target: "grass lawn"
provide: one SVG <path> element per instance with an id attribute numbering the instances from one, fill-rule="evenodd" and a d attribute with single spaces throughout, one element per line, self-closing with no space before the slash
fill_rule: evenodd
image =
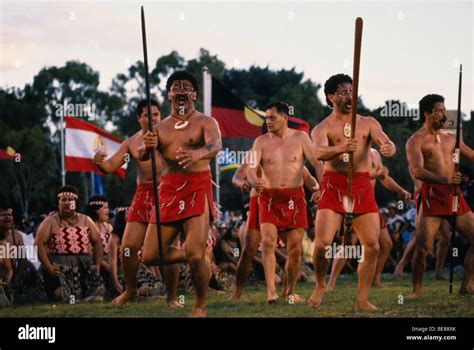
<path id="1" fill-rule="evenodd" d="M 325 295 L 322 305 L 318 310 L 311 309 L 305 304 L 289 304 L 281 301 L 276 305 L 266 305 L 265 300 L 265 286 L 251 287 L 246 288 L 240 302 L 234 303 L 229 301 L 232 292 L 222 292 L 210 291 L 208 298 L 207 315 L 211 317 L 366 317 L 474 317 L 474 296 L 459 296 L 457 292 L 459 288 L 461 276 L 455 274 L 455 283 L 452 296 L 448 292 L 448 282 L 434 281 L 433 273 L 426 273 L 424 282 L 422 298 L 415 300 L 404 299 L 402 304 L 399 303 L 400 296 L 406 297 L 411 291 L 410 275 L 406 275 L 402 280 L 393 280 L 391 275 L 384 275 L 382 279 L 387 285 L 386 289 L 371 289 L 369 300 L 382 310 L 373 312 L 354 312 L 353 307 L 356 295 L 357 281 L 355 275 L 342 275 L 334 291 Z M 154 298 L 139 302 L 134 302 L 121 307 L 112 307 L 109 302 L 99 303 L 84 303 L 75 305 L 46 303 L 42 304 L 19 305 L 12 307 L 0 308 L 0 317 L 181 317 L 185 317 L 191 310 L 193 294 L 189 292 L 184 294 L 185 302 L 185 308 L 178 310 L 172 310 L 167 307 L 163 299 Z M 297 287 L 297 293 L 308 298 L 314 287 L 313 283 L 300 283 Z"/>

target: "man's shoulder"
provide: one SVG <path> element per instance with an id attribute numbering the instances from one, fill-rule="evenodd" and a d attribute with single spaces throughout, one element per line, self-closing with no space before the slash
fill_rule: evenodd
<path id="1" fill-rule="evenodd" d="M 421 128 L 417 130 L 408 138 L 407 143 L 408 144 L 414 144 L 419 142 L 423 139 L 424 135 L 423 131 Z"/>
<path id="2" fill-rule="evenodd" d="M 302 140 L 307 138 L 308 136 L 306 132 L 298 130 L 290 129 L 292 133 L 291 135 L 292 137 L 297 139 L 301 141 Z"/>
<path id="3" fill-rule="evenodd" d="M 271 140 L 271 134 L 269 133 L 267 133 L 259 136 L 255 139 L 255 143 L 257 143 L 261 144 L 266 142 L 270 140 Z"/>
<path id="4" fill-rule="evenodd" d="M 209 116 L 201 112 L 197 111 L 196 110 L 196 114 L 195 119 L 202 123 L 204 124 L 202 125 L 217 125 L 217 121 L 211 116 Z"/>
<path id="5" fill-rule="evenodd" d="M 367 116 L 357 115 L 357 122 L 362 124 L 363 125 L 375 126 L 380 125 L 380 124 L 375 117 L 369 115 Z"/>

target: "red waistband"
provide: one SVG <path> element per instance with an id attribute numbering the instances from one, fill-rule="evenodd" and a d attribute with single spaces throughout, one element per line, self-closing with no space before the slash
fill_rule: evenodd
<path id="1" fill-rule="evenodd" d="M 200 178 L 204 178 L 208 176 L 212 178 L 211 173 L 208 169 L 204 171 L 193 172 L 185 173 L 168 173 L 161 176 L 161 181 L 169 179 L 167 178 L 180 179 L 185 179 L 196 178 L 196 179 Z"/>
<path id="2" fill-rule="evenodd" d="M 420 192 L 424 189 L 426 189 L 430 187 L 437 188 L 437 189 L 441 189 L 445 190 L 446 189 L 450 189 L 456 187 L 453 185 L 448 184 L 430 183 L 422 183 L 422 186 Z"/>
<path id="3" fill-rule="evenodd" d="M 303 187 L 297 187 L 295 188 L 278 188 L 264 189 L 263 192 L 269 195 L 279 194 L 290 195 L 303 195 L 304 197 L 304 191 Z"/>
<path id="4" fill-rule="evenodd" d="M 152 190 L 153 188 L 153 183 L 151 182 L 152 183 L 147 183 L 137 184 L 136 189 L 137 190 Z"/>
<path id="5" fill-rule="evenodd" d="M 348 177 L 348 173 L 346 172 L 338 172 L 330 171 L 326 171 L 323 173 L 323 177 L 325 176 L 333 178 L 337 178 L 344 179 Z M 352 178 L 369 178 L 370 180 L 370 176 L 369 172 L 353 172 L 352 174 Z"/>

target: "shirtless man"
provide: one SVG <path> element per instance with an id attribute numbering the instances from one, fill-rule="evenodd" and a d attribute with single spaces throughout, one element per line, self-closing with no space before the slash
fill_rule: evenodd
<path id="1" fill-rule="evenodd" d="M 426 264 L 426 258 L 431 248 L 434 237 L 439 229 L 444 218 L 450 220 L 454 208 L 456 210 L 456 230 L 466 238 L 470 245 L 465 257 L 464 266 L 464 276 L 459 293 L 474 295 L 474 290 L 471 285 L 474 267 L 474 216 L 465 201 L 461 193 L 459 193 L 457 209 L 453 207 L 453 192 L 459 185 L 461 181 L 461 173 L 454 171 L 453 155 L 455 146 L 455 135 L 440 131 L 446 120 L 446 110 L 443 97 L 432 93 L 422 98 L 419 103 L 420 114 L 424 120 L 423 126 L 410 137 L 406 144 L 406 150 L 409 167 L 415 178 L 423 182 L 421 189 L 421 202 L 418 225 L 416 227 L 416 245 L 412 267 L 412 273 L 413 291 L 410 297 L 417 298 L 421 295 L 422 279 Z M 474 151 L 461 141 L 460 146 L 461 155 L 474 163 Z"/>
<path id="2" fill-rule="evenodd" d="M 437 235 L 438 237 L 438 245 L 436 251 L 435 280 L 446 281 L 447 279 L 443 274 L 444 265 L 449 248 L 449 243 L 451 235 L 450 223 L 446 220 L 443 220 L 441 224 Z M 415 249 L 416 243 L 416 238 L 414 233 L 404 250 L 403 254 L 395 268 L 394 275 L 395 278 L 401 278 L 403 274 L 403 271 Z M 414 184 L 414 192 L 416 213 L 415 220 L 415 229 L 418 225 L 419 217 L 419 211 L 421 200 L 420 192 L 422 184 L 421 180 L 417 180 L 411 172 L 409 172 Z"/>
<path id="3" fill-rule="evenodd" d="M 296 295 L 294 291 L 300 271 L 304 230 L 308 226 L 306 204 L 303 187 L 304 160 L 307 159 L 316 170 L 320 167 L 320 163 L 316 158 L 315 150 L 308 135 L 303 132 L 288 128 L 288 118 L 289 106 L 283 102 L 276 102 L 267 106 L 265 119 L 269 132 L 257 138 L 254 143 L 252 150 L 256 156 L 256 164 L 261 166 L 263 176 L 259 178 L 258 167 L 249 167 L 248 174 L 249 181 L 259 194 L 258 204 L 260 229 L 263 249 L 262 256 L 267 287 L 267 302 L 273 305 L 278 299 L 275 284 L 275 275 L 276 263 L 275 252 L 277 244 L 278 230 L 283 230 L 287 238 L 288 264 L 286 274 L 286 289 L 283 294 L 285 298 L 294 302 L 302 302 L 302 298 Z"/>
<path id="4" fill-rule="evenodd" d="M 328 262 L 325 256 L 327 247 L 331 245 L 336 232 L 340 227 L 344 216 L 343 197 L 348 195 L 348 178 L 347 173 L 348 165 L 346 153 L 354 153 L 352 184 L 354 209 L 353 228 L 358 237 L 363 249 L 363 260 L 358 267 L 358 294 L 355 308 L 373 310 L 377 308 L 368 302 L 368 292 L 374 276 L 379 250 L 380 220 L 369 173 L 371 168 L 370 159 L 370 151 L 371 143 L 375 142 L 380 148 L 380 153 L 385 157 L 392 157 L 396 151 L 395 146 L 383 131 L 379 123 L 372 117 L 357 116 L 357 125 L 355 138 L 346 138 L 344 130 L 350 124 L 352 97 L 352 80 L 349 76 L 342 74 L 332 76 L 326 81 L 324 89 L 328 105 L 333 107 L 333 112 L 312 130 L 312 138 L 315 145 L 318 159 L 324 161 L 324 167 L 325 171 L 321 185 L 321 195 L 316 216 L 316 240 L 313 258 L 317 279 L 316 287 L 308 302 L 310 306 L 315 308 L 319 307 L 324 296 L 326 285 L 325 279 L 327 270 Z"/>
<path id="5" fill-rule="evenodd" d="M 137 168 L 137 188 L 126 220 L 127 222 L 121 245 L 122 257 L 122 264 L 126 285 L 125 291 L 112 301 L 112 305 L 123 305 L 129 300 L 137 297 L 137 273 L 139 266 L 138 252 L 143 244 L 146 230 L 151 216 L 155 209 L 154 201 L 151 160 L 143 161 L 138 160 L 138 147 L 142 144 L 144 136 L 148 129 L 148 123 L 147 100 L 142 100 L 137 104 L 136 115 L 140 130 L 130 137 L 123 141 L 116 153 L 106 160 L 107 155 L 100 150 L 94 155 L 94 160 L 100 170 L 105 173 L 113 173 L 123 165 L 128 157 L 135 160 Z M 172 308 L 182 307 L 176 299 L 177 288 L 179 275 L 179 266 L 176 264 L 165 267 L 165 281 L 167 289 L 167 304 Z M 151 99 L 152 122 L 155 127 L 160 118 L 158 101 Z M 156 156 L 157 176 L 159 181 L 162 166 L 160 157 Z"/>
<path id="6" fill-rule="evenodd" d="M 241 241 L 242 247 L 242 252 L 238 264 L 236 278 L 236 285 L 234 293 L 232 297 L 232 301 L 236 301 L 240 299 L 243 288 L 249 274 L 261 240 L 261 236 L 258 221 L 258 192 L 252 187 L 248 181 L 248 175 L 249 163 L 243 163 L 234 174 L 232 181 L 234 186 L 248 192 L 250 191 L 249 196 L 249 207 L 247 215 L 247 219 L 242 226 L 244 231 Z M 305 166 L 303 176 L 305 187 L 312 192 L 311 202 L 317 202 L 319 191 L 319 187 L 317 181 Z M 285 287 L 282 295 L 286 294 Z M 322 163 L 321 168 L 322 171 Z"/>
<path id="7" fill-rule="evenodd" d="M 400 186 L 392 177 L 388 175 L 388 169 L 383 166 L 381 157 L 378 151 L 372 148 L 371 147 L 369 156 L 371 164 L 370 176 L 372 185 L 374 189 L 377 179 L 387 189 L 398 194 L 407 204 L 411 199 L 411 194 Z M 381 227 L 379 240 L 380 250 L 378 258 L 373 283 L 372 281 L 372 286 L 378 288 L 385 287 L 381 282 L 382 272 L 393 245 L 392 240 L 388 231 L 386 222 L 382 215 L 379 214 Z M 338 277 L 342 271 L 347 261 L 347 259 L 334 258 L 329 281 L 325 291 L 332 291 L 334 288 Z M 355 245 L 357 241 L 357 235 L 353 232 L 352 241 Z"/>
<path id="8" fill-rule="evenodd" d="M 172 113 L 158 124 L 154 133 L 148 132 L 139 151 L 140 159 L 147 159 L 150 155 L 150 149 L 157 148 L 162 157 L 163 171 L 159 188 L 160 216 L 165 263 L 187 261 L 191 267 L 193 284 L 196 296 L 191 316 L 206 317 L 206 296 L 211 275 L 209 262 L 206 258 L 206 245 L 210 222 L 215 216 L 212 192 L 212 180 L 210 170 L 210 161 L 222 148 L 221 137 L 217 121 L 195 110 L 195 104 L 198 92 L 198 83 L 190 73 L 183 71 L 176 71 L 169 78 L 166 85 Z M 143 256 L 144 262 L 150 265 L 157 264 L 160 259 L 158 248 L 156 218 L 154 214 L 146 232 Z M 180 231 L 185 233 L 184 253 L 172 245 Z"/>

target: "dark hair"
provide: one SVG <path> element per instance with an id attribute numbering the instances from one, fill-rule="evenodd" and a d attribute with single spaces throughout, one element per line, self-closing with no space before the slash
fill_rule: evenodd
<path id="1" fill-rule="evenodd" d="M 181 80 L 189 80 L 193 86 L 194 89 L 197 94 L 199 93 L 199 90 L 197 81 L 192 74 L 186 71 L 175 71 L 168 79 L 166 85 L 166 91 L 170 91 L 170 89 L 174 81 Z"/>
<path id="2" fill-rule="evenodd" d="M 277 101 L 267 105 L 265 108 L 265 110 L 273 108 L 275 108 L 279 114 L 281 114 L 289 116 L 289 105 L 285 102 L 281 101 Z"/>
<path id="3" fill-rule="evenodd" d="M 0 211 L 5 211 L 9 209 L 12 209 L 12 207 L 9 203 L 5 202 L 0 202 Z"/>
<path id="4" fill-rule="evenodd" d="M 57 192 L 57 195 L 61 194 L 59 193 L 70 192 L 76 194 L 79 198 L 79 189 L 78 191 L 77 187 L 70 185 L 66 185 L 61 187 L 60 187 Z"/>
<path id="5" fill-rule="evenodd" d="M 145 99 L 138 102 L 136 109 L 136 114 L 137 116 L 141 116 L 142 113 L 144 108 L 147 108 L 147 100 Z M 160 107 L 158 101 L 155 99 L 151 99 L 151 106 L 156 106 L 160 111 Z"/>
<path id="6" fill-rule="evenodd" d="M 332 102 L 328 99 L 328 95 L 330 94 L 334 94 L 337 90 L 338 86 L 344 83 L 348 83 L 352 84 L 352 78 L 348 75 L 340 73 L 332 76 L 325 82 L 324 88 L 324 92 L 326 97 L 326 101 L 329 106 L 333 108 L 333 106 Z"/>
<path id="7" fill-rule="evenodd" d="M 430 113 L 433 111 L 434 107 L 437 102 L 444 102 L 444 97 L 440 95 L 434 94 L 429 94 L 425 96 L 419 101 L 419 105 L 420 117 L 421 115 L 423 122 L 424 120 L 424 112 L 426 112 Z"/>
<path id="8" fill-rule="evenodd" d="M 101 207 L 102 209 L 103 204 L 99 204 L 98 202 L 105 202 L 109 203 L 107 197 L 103 196 L 92 196 L 89 200 L 85 210 L 85 214 L 89 216 L 94 222 L 98 220 L 98 216 L 97 212 Z"/>

